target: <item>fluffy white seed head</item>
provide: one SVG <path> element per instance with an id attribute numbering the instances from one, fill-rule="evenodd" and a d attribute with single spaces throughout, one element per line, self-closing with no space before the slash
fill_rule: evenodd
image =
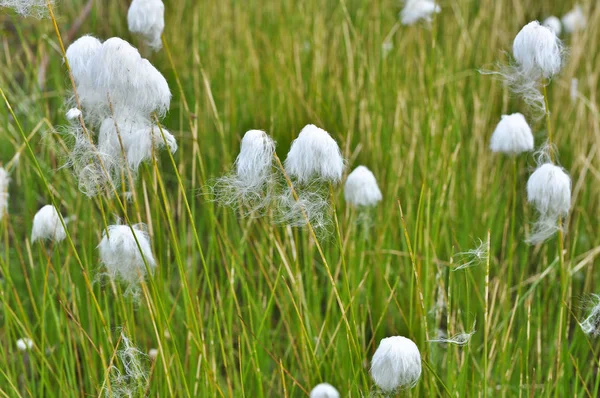
<path id="1" fill-rule="evenodd" d="M 560 216 L 567 216 L 571 205 L 571 180 L 567 173 L 562 168 L 549 163 L 545 163 L 536 169 L 529 179 L 527 185 L 527 192 L 528 202 L 532 203 L 540 214 L 550 214 Z"/>
<path id="2" fill-rule="evenodd" d="M 401 23 L 404 25 L 411 25 L 421 20 L 428 22 L 431 22 L 433 14 L 441 12 L 441 7 L 432 0 L 407 0 L 400 14 Z"/>
<path id="3" fill-rule="evenodd" d="M 155 361 L 158 356 L 158 350 L 154 348 L 153 348 L 148 351 L 148 356 L 151 360 Z"/>
<path id="4" fill-rule="evenodd" d="M 582 8 L 577 4 L 573 9 L 564 15 L 561 20 L 565 30 L 568 33 L 573 33 L 582 29 L 587 25 L 587 20 Z"/>
<path id="5" fill-rule="evenodd" d="M 124 151 L 128 165 L 135 173 L 141 163 L 148 159 L 150 159 L 154 150 L 158 150 L 165 147 L 165 140 L 168 148 L 173 154 L 178 148 L 175 137 L 164 128 L 160 128 L 148 118 L 137 115 L 133 112 L 127 115 L 120 112 L 122 116 L 113 118 L 111 117 L 104 120 L 101 125 L 98 136 L 98 150 L 102 153 L 114 158 L 124 161 L 123 156 Z M 165 139 L 162 137 L 161 130 L 165 137 Z"/>
<path id="6" fill-rule="evenodd" d="M 17 340 L 16 344 L 19 351 L 26 351 L 31 350 L 33 346 L 33 342 L 30 338 L 26 337 Z"/>
<path id="7" fill-rule="evenodd" d="M 382 339 L 373 357 L 371 367 L 371 374 L 375 384 L 385 392 L 391 392 L 400 389 L 406 389 L 414 387 L 418 381 L 421 375 L 421 356 L 418 348 L 412 340 L 401 336 L 395 336 Z"/>
<path id="8" fill-rule="evenodd" d="M 339 398 L 340 395 L 337 389 L 331 385 L 327 383 L 320 383 L 313 388 L 310 393 L 310 398 Z"/>
<path id="9" fill-rule="evenodd" d="M 68 110 L 66 114 L 66 118 L 69 120 L 74 120 L 79 118 L 82 114 L 82 112 L 77 108 L 72 108 Z"/>
<path id="10" fill-rule="evenodd" d="M 236 176 L 249 187 L 256 187 L 262 185 L 271 173 L 275 143 L 264 131 L 258 130 L 249 130 L 242 139 L 240 152 L 235 162 Z"/>
<path id="11" fill-rule="evenodd" d="M 310 124 L 303 128 L 299 135 L 293 142 L 290 150 L 285 161 L 285 169 L 289 176 L 293 178 L 298 182 L 302 184 L 307 183 L 314 179 L 321 179 L 325 181 L 336 183 L 341 180 L 344 167 L 344 160 L 342 156 L 338 145 L 328 132 L 314 125 Z"/>
<path id="12" fill-rule="evenodd" d="M 521 68 L 523 74 L 534 79 L 538 77 L 550 78 L 555 75 L 560 71 L 562 64 L 562 43 L 555 33 L 547 27 L 540 25 L 538 21 L 532 21 L 523 27 L 514 39 L 513 46 L 513 54 L 517 62 Z"/>
<path id="13" fill-rule="evenodd" d="M 9 173 L 5 169 L 0 167 L 0 222 L 8 210 L 8 206 L 9 192 L 8 192 L 10 180 Z"/>
<path id="14" fill-rule="evenodd" d="M 366 207 L 375 206 L 378 202 L 382 200 L 382 195 L 377 183 L 376 179 L 372 172 L 365 166 L 359 166 L 351 172 L 348 177 L 345 184 L 344 191 L 345 200 L 351 205 L 357 207 Z"/>
<path id="15" fill-rule="evenodd" d="M 167 82 L 160 72 L 147 60 L 142 58 L 137 50 L 126 41 L 119 38 L 114 37 L 105 41 L 92 59 L 91 72 L 94 79 L 94 87 L 97 92 L 102 94 L 106 101 L 110 100 L 115 113 L 124 107 L 129 112 L 133 111 L 148 117 L 152 112 L 156 112 L 160 115 L 164 115 L 169 108 L 171 95 Z"/>
<path id="16" fill-rule="evenodd" d="M 561 34 L 562 28 L 561 22 L 559 18 L 555 16 L 549 16 L 543 21 L 543 25 L 555 33 L 557 36 Z"/>
<path id="17" fill-rule="evenodd" d="M 133 0 L 130 6 L 127 17 L 128 21 L 128 25 L 130 32 L 140 34 L 151 48 L 157 50 L 162 47 L 161 36 L 164 29 L 164 5 L 162 0 Z"/>
<path id="18" fill-rule="evenodd" d="M 490 148 L 493 152 L 499 152 L 511 155 L 519 154 L 523 152 L 532 151 L 534 147 L 534 138 L 531 129 L 522 113 L 515 113 L 510 115 L 503 115 L 494 132 L 491 139 Z"/>
<path id="19" fill-rule="evenodd" d="M 50 205 L 46 205 L 38 211 L 34 217 L 31 238 L 32 243 L 38 240 L 50 240 L 56 242 L 60 242 L 66 238 L 66 232 L 60 220 L 60 215 L 54 206 Z"/>
<path id="20" fill-rule="evenodd" d="M 143 259 L 144 257 L 151 273 L 155 270 L 156 264 L 152 252 L 150 244 L 149 237 L 144 224 L 137 224 L 132 227 L 140 247 L 138 248 L 133 234 L 129 225 L 112 225 L 108 227 L 108 234 L 104 231 L 102 240 L 98 246 L 101 261 L 106 268 L 108 276 L 113 280 L 121 280 L 127 283 L 133 290 L 137 284 L 146 278 L 147 271 Z"/>
<path id="21" fill-rule="evenodd" d="M 17 13 L 23 16 L 30 16 L 40 18 L 47 16 L 48 14 L 47 4 L 48 0 L 0 0 L 0 7 L 6 7 L 14 9 Z M 55 1 L 53 0 L 49 0 L 50 5 L 54 5 Z"/>
<path id="22" fill-rule="evenodd" d="M 96 54 L 102 46 L 102 43 L 96 38 L 90 35 L 86 35 L 79 38 L 68 47 L 66 51 L 66 55 L 76 86 L 78 96 L 81 104 L 87 112 L 93 115 L 98 111 L 97 107 L 106 108 L 101 106 L 102 102 L 105 101 L 105 97 L 94 88 L 94 81 L 91 71 L 92 62 Z"/>

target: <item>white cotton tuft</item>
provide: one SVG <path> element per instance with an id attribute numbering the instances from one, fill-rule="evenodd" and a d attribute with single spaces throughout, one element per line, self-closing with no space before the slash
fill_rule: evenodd
<path id="1" fill-rule="evenodd" d="M 130 289 L 135 290 L 137 284 L 141 282 L 145 279 L 147 272 L 144 262 L 144 257 L 151 273 L 156 269 L 156 263 L 153 256 L 150 244 L 149 237 L 144 224 L 137 224 L 132 226 L 140 248 L 136 243 L 134 236 L 131 229 L 128 225 L 112 225 L 108 227 L 108 233 L 104 231 L 102 240 L 98 246 L 101 261 L 106 268 L 108 276 L 113 280 L 121 280 L 127 283 Z"/>
<path id="2" fill-rule="evenodd" d="M 0 167 L 0 222 L 8 211 L 8 204 L 9 194 L 8 192 L 10 180 L 9 173 L 5 169 Z"/>
<path id="3" fill-rule="evenodd" d="M 594 337 L 600 336 L 600 295 L 592 295 L 593 304 L 590 310 L 589 314 L 585 320 L 580 323 L 580 328 L 581 326 L 583 332 Z"/>
<path id="4" fill-rule="evenodd" d="M 377 183 L 376 179 L 372 172 L 365 166 L 359 166 L 351 172 L 347 178 L 344 189 L 345 200 L 351 205 L 357 207 L 372 207 L 382 200 L 382 195 Z"/>
<path id="5" fill-rule="evenodd" d="M 128 21 L 128 25 L 130 32 L 140 34 L 145 40 L 149 46 L 155 50 L 159 50 L 162 46 L 161 37 L 165 25 L 164 20 L 164 5 L 162 0 L 133 0 L 130 6 L 127 17 Z"/>
<path id="6" fill-rule="evenodd" d="M 153 348 L 148 351 L 148 356 L 151 360 L 155 361 L 158 356 L 158 350 L 154 348 Z"/>
<path id="7" fill-rule="evenodd" d="M 538 167 L 530 177 L 527 184 L 527 190 L 528 202 L 532 203 L 541 214 L 555 214 L 561 216 L 566 216 L 569 211 L 571 203 L 571 180 L 562 167 L 555 166 L 549 162 Z"/>
<path id="8" fill-rule="evenodd" d="M 533 21 L 524 26 L 514 39 L 513 46 L 513 54 L 524 75 L 534 78 L 539 77 L 550 78 L 555 75 L 560 71 L 562 64 L 562 43 L 555 33 L 547 27 L 540 25 L 538 21 Z"/>
<path id="9" fill-rule="evenodd" d="M 549 29 L 557 35 L 557 36 L 561 34 L 562 28 L 561 22 L 559 18 L 555 16 L 548 16 L 543 22 L 543 26 L 547 27 Z"/>
<path id="10" fill-rule="evenodd" d="M 66 114 L 66 118 L 69 120 L 74 120 L 79 118 L 82 114 L 82 112 L 77 108 L 72 108 L 68 110 Z"/>
<path id="11" fill-rule="evenodd" d="M 128 115 L 116 119 L 112 118 L 107 118 L 102 122 L 98 136 L 98 150 L 102 153 L 116 159 L 126 160 L 131 169 L 136 172 L 140 164 L 151 157 L 154 149 L 158 150 L 165 147 L 165 139 L 168 148 L 173 154 L 178 148 L 175 137 L 164 128 L 159 128 L 149 119 L 132 113 Z M 164 140 L 161 133 L 161 129 L 165 137 Z M 124 151 L 126 159 L 122 159 Z"/>
<path id="12" fill-rule="evenodd" d="M 56 2 L 52 0 L 0 0 L 0 7 L 6 7 L 14 9 L 17 13 L 23 16 L 30 16 L 38 18 L 42 18 L 48 16 L 48 1 L 52 6 Z"/>
<path id="13" fill-rule="evenodd" d="M 560 229 L 559 220 L 562 217 L 567 216 L 571 205 L 571 179 L 562 168 L 549 163 L 545 163 L 538 167 L 530 177 L 527 184 L 527 192 L 528 202 L 533 204 L 539 214 L 538 219 L 534 224 L 532 233 L 527 240 L 528 243 L 535 244 L 543 242 L 550 237 Z"/>
<path id="14" fill-rule="evenodd" d="M 583 10 L 580 5 L 576 5 L 573 9 L 564 15 L 561 20 L 565 30 L 568 33 L 573 33 L 577 31 L 582 30 L 587 24 L 587 20 Z"/>
<path id="15" fill-rule="evenodd" d="M 336 141 L 330 136 L 328 132 L 314 125 L 310 124 L 302 129 L 299 135 L 293 142 L 289 152 L 285 161 L 285 169 L 289 176 L 296 180 L 299 184 L 305 184 L 316 178 L 329 182 L 336 183 L 341 180 L 344 167 L 344 160 L 341 154 L 340 149 Z"/>
<path id="16" fill-rule="evenodd" d="M 277 207 L 278 213 L 277 222 L 295 227 L 305 227 L 309 223 L 318 233 L 325 234 L 328 230 L 331 223 L 330 213 L 331 209 L 328 199 L 328 191 L 319 187 L 314 186 L 306 189 L 296 190 L 297 200 L 290 188 L 286 189 L 278 198 Z"/>
<path id="17" fill-rule="evenodd" d="M 98 50 L 102 47 L 102 43 L 96 38 L 92 36 L 86 35 L 79 38 L 68 47 L 66 51 L 66 55 L 73 78 L 75 82 L 78 96 L 81 105 L 89 114 L 94 115 L 98 112 L 103 111 L 107 107 L 100 105 L 106 100 L 104 96 L 95 89 L 91 71 L 92 62 Z"/>
<path id="18" fill-rule="evenodd" d="M 491 139 L 490 148 L 493 152 L 499 152 L 511 155 L 515 155 L 524 152 L 532 151 L 534 147 L 534 138 L 531 130 L 524 116 L 520 113 L 516 113 L 509 115 L 503 115 L 494 132 Z"/>
<path id="19" fill-rule="evenodd" d="M 33 342 L 30 338 L 26 337 L 17 340 L 16 344 L 19 351 L 27 351 L 32 349 L 33 347 Z"/>
<path id="20" fill-rule="evenodd" d="M 421 20 L 428 22 L 431 22 L 433 14 L 441 12 L 441 7 L 432 0 L 406 0 L 404 7 L 400 14 L 401 23 L 404 25 L 411 25 Z"/>
<path id="21" fill-rule="evenodd" d="M 310 393 L 309 398 L 339 398 L 340 395 L 337 389 L 331 385 L 327 383 L 320 383 L 313 388 Z"/>
<path id="22" fill-rule="evenodd" d="M 59 213 L 53 205 L 45 205 L 34 215 L 31 237 L 31 242 L 33 243 L 38 240 L 50 240 L 56 242 L 60 242 L 66 238 L 66 232 L 61 222 Z"/>
<path id="23" fill-rule="evenodd" d="M 147 359 L 146 355 L 134 346 L 131 342 L 129 338 L 122 333 L 121 338 L 122 347 L 117 354 L 121 364 L 123 372 L 114 364 L 109 370 L 110 388 L 105 388 L 105 396 L 108 398 L 134 397 L 139 396 L 146 389 L 148 381 Z"/>
<path id="24" fill-rule="evenodd" d="M 215 200 L 223 205 L 232 207 L 241 211 L 243 215 L 257 215 L 271 203 L 275 179 L 273 171 L 273 163 L 275 148 L 275 142 L 266 132 L 259 130 L 250 130 L 242 137 L 240 152 L 235 161 L 234 171 L 216 180 L 210 188 L 215 196 Z"/>
<path id="25" fill-rule="evenodd" d="M 421 375 L 421 356 L 418 348 L 412 340 L 401 336 L 395 336 L 382 339 L 373 357 L 371 367 L 371 374 L 375 384 L 385 392 L 391 392 L 400 389 L 406 389 L 414 387 L 418 381 Z"/>
<path id="26" fill-rule="evenodd" d="M 455 271 L 468 268 L 479 265 L 487 261 L 489 257 L 488 246 L 488 241 L 484 242 L 480 238 L 479 243 L 476 247 L 465 252 L 460 252 L 455 254 L 455 256 L 458 260 L 459 265 L 452 269 L 452 271 Z"/>

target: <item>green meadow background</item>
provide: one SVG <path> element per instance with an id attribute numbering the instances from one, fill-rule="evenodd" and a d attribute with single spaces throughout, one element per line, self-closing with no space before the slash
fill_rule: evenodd
<path id="1" fill-rule="evenodd" d="M 600 117 L 597 94 L 600 86 L 600 8 L 595 1 L 582 1 L 589 21 L 585 31 L 563 37 L 570 51 L 563 71 L 549 84 L 550 122 L 561 165 L 572 175 L 572 204 L 562 247 L 556 237 L 536 247 L 524 243 L 536 214 L 526 202 L 525 183 L 536 165 L 532 153 L 511 158 L 490 152 L 489 139 L 502 113 L 527 112 L 527 107 L 498 81 L 477 71 L 508 62 L 513 37 L 528 21 L 566 13 L 574 5 L 571 1 L 503 0 L 439 0 L 442 10 L 431 25 L 398 26 L 399 3 L 391 0 L 262 0 L 233 1 L 166 0 L 165 48 L 154 54 L 127 31 L 128 0 L 97 0 L 79 25 L 85 1 L 60 0 L 54 9 L 64 45 L 84 34 L 128 39 L 166 76 L 174 96 L 164 126 L 176 136 L 180 147 L 172 159 L 166 152 L 141 167 L 132 200 L 121 208 L 114 197 L 87 198 L 64 163 L 66 99 L 72 90 L 52 20 L 24 18 L 0 9 L 0 86 L 15 114 L 2 102 L 0 109 L 0 163 L 11 171 L 9 211 L 0 223 L 0 397 L 110 396 L 114 391 L 114 366 L 125 372 L 117 352 L 124 347 L 122 332 L 142 352 L 159 349 L 157 360 L 141 358 L 148 377 L 132 396 L 175 397 L 304 397 L 318 382 L 329 381 L 345 397 L 377 396 L 369 374 L 370 360 L 381 338 L 403 334 L 418 343 L 423 359 L 423 374 L 416 387 L 397 396 L 597 397 L 600 393 L 598 340 L 580 329 L 593 293 L 600 293 L 600 275 L 595 271 L 600 253 Z M 231 168 L 245 130 L 264 129 L 278 142 L 277 153 L 283 160 L 293 139 L 308 122 L 324 128 L 338 141 L 350 169 L 362 164 L 374 171 L 384 197 L 373 213 L 368 239 L 357 223 L 358 214 L 343 202 L 343 186 L 334 188 L 334 223 L 330 234 L 315 241 L 307 230 L 273 225 L 269 216 L 249 220 L 208 200 L 202 187 Z M 104 226 L 125 218 L 147 224 L 158 268 L 136 301 L 124 295 L 125 287 L 102 280 L 97 248 Z M 32 219 L 38 208 L 54 201 L 67 218 L 70 238 L 56 245 L 30 242 Z M 476 332 L 466 346 L 426 342 L 439 336 L 471 331 L 474 324 Z M 464 270 L 452 270 L 473 257 L 459 254 L 481 245 L 490 251 Z M 548 137 L 546 121 L 529 118 L 538 147 Z M 35 345 L 29 352 L 18 351 L 15 341 L 28 335 Z M 577 99 L 569 97 L 572 78 L 580 80 Z"/>

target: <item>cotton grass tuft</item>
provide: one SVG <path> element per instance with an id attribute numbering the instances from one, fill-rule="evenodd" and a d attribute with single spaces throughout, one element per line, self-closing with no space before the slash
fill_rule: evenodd
<path id="1" fill-rule="evenodd" d="M 374 175 L 366 166 L 358 166 L 349 174 L 344 187 L 344 196 L 347 203 L 354 207 L 372 207 L 377 205 L 382 199 L 382 195 Z"/>
<path id="2" fill-rule="evenodd" d="M 547 27 L 549 29 L 557 35 L 557 36 L 561 34 L 562 28 L 561 22 L 559 18 L 555 16 L 548 16 L 543 22 L 543 26 Z"/>
<path id="3" fill-rule="evenodd" d="M 561 19 L 564 28 L 567 33 L 573 33 L 581 30 L 585 28 L 587 24 L 587 19 L 580 5 L 576 5 L 573 9 L 566 13 Z"/>
<path id="4" fill-rule="evenodd" d="M 371 375 L 376 385 L 383 391 L 387 393 L 402 389 L 408 389 L 414 387 L 418 381 L 421 375 L 421 356 L 418 348 L 412 340 L 401 336 L 395 336 L 382 339 L 373 357 L 371 367 Z"/>
<path id="5" fill-rule="evenodd" d="M 483 241 L 480 238 L 479 243 L 476 247 L 465 252 L 460 252 L 455 254 L 455 257 L 459 260 L 459 265 L 453 268 L 452 271 L 456 271 L 468 268 L 479 265 L 487 261 L 489 256 L 488 249 L 488 243 Z"/>
<path id="6" fill-rule="evenodd" d="M 23 16 L 29 16 L 37 18 L 42 18 L 48 16 L 48 1 L 52 6 L 56 2 L 53 0 L 0 0 L 0 7 L 6 7 L 11 8 L 19 14 Z"/>
<path id="7" fill-rule="evenodd" d="M 516 155 L 525 152 L 532 151 L 534 147 L 534 138 L 531 130 L 524 116 L 520 113 L 516 113 L 509 115 L 503 115 L 492 136 L 490 144 L 490 149 L 494 152 L 498 152 L 510 155 Z"/>
<path id="8" fill-rule="evenodd" d="M 151 48 L 158 51 L 162 47 L 161 36 L 165 26 L 164 17 L 164 5 L 162 0 L 133 0 L 130 6 L 127 17 L 129 30 L 133 33 L 140 34 Z"/>
<path id="9" fill-rule="evenodd" d="M 320 383 L 313 388 L 310 393 L 309 398 L 339 398 L 340 395 L 337 389 L 331 385 L 327 383 Z"/>
<path id="10" fill-rule="evenodd" d="M 411 25 L 421 20 L 428 22 L 431 22 L 433 14 L 441 12 L 441 7 L 432 0 L 406 0 L 404 7 L 400 14 L 401 23 L 404 25 Z"/>
<path id="11" fill-rule="evenodd" d="M 117 365 L 113 365 L 110 369 L 109 375 L 110 381 L 110 388 L 105 388 L 105 396 L 109 398 L 134 397 L 143 396 L 148 383 L 148 372 L 146 364 L 147 360 L 146 355 L 134 346 L 128 337 L 123 334 L 121 336 L 121 343 L 122 347 L 117 354 L 122 370 Z"/>
<path id="12" fill-rule="evenodd" d="M 82 112 L 77 108 L 72 108 L 67 111 L 65 117 L 66 115 L 67 120 L 74 120 L 79 118 L 82 114 Z"/>
<path id="13" fill-rule="evenodd" d="M 31 242 L 33 243 L 38 240 L 48 240 L 56 242 L 60 242 L 66 238 L 66 232 L 61 221 L 61 217 L 55 207 L 51 205 L 45 205 L 34 215 L 31 237 Z"/>
<path id="14" fill-rule="evenodd" d="M 146 278 L 148 270 L 152 274 L 157 266 L 151 249 L 149 237 L 147 232 L 145 224 L 136 224 L 131 228 L 127 225 L 112 225 L 108 227 L 108 233 L 104 231 L 102 240 L 98 246 L 101 262 L 105 266 L 107 275 L 114 281 L 123 281 L 127 286 L 127 293 L 135 295 L 139 289 L 138 285 Z"/>
<path id="15" fill-rule="evenodd" d="M 594 337 L 600 336 L 600 295 L 592 295 L 592 304 L 588 315 L 585 320 L 580 323 L 580 326 L 583 332 Z"/>
<path id="16" fill-rule="evenodd" d="M 17 340 L 16 345 L 18 350 L 23 352 L 31 350 L 33 347 L 33 342 L 30 338 L 26 337 Z"/>

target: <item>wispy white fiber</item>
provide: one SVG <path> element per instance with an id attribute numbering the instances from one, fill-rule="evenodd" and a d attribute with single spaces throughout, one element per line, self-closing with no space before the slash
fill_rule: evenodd
<path id="1" fill-rule="evenodd" d="M 577 31 L 581 30 L 586 27 L 587 23 L 587 19 L 580 5 L 576 5 L 573 9 L 568 12 L 561 18 L 564 28 L 567 33 L 573 33 Z"/>
<path id="2" fill-rule="evenodd" d="M 26 337 L 17 340 L 16 344 L 19 351 L 28 351 L 32 349 L 33 347 L 33 342 L 30 338 Z"/>
<path id="3" fill-rule="evenodd" d="M 274 173 L 273 168 L 273 158 L 275 150 L 275 142 L 266 132 L 259 130 L 249 130 L 242 139 L 240 152 L 234 163 L 234 171 L 216 180 L 212 188 L 216 201 L 224 205 L 236 208 L 246 215 L 254 215 L 258 214 L 271 203 L 273 194 Z"/>
<path id="4" fill-rule="evenodd" d="M 310 393 L 309 398 L 340 398 L 340 395 L 337 389 L 331 385 L 327 383 L 320 383 L 313 388 Z"/>
<path id="5" fill-rule="evenodd" d="M 110 388 L 105 387 L 105 396 L 108 398 L 119 398 L 143 396 L 148 382 L 148 372 L 146 364 L 147 359 L 146 355 L 134 346 L 128 337 L 121 333 L 121 343 L 122 347 L 117 354 L 121 368 L 117 365 L 113 365 L 110 369 L 109 377 L 110 383 Z"/>
<path id="6" fill-rule="evenodd" d="M 285 169 L 288 175 L 295 181 L 301 184 L 307 183 L 316 179 L 320 179 L 327 182 L 337 183 L 341 180 L 345 163 L 338 145 L 336 141 L 330 136 L 328 132 L 314 125 L 310 124 L 302 129 L 299 135 L 293 142 L 290 150 L 285 161 Z"/>
<path id="7" fill-rule="evenodd" d="M 9 174 L 5 169 L 0 167 L 0 222 L 8 211 L 8 204 L 9 194 L 8 190 L 9 188 L 10 178 Z"/>
<path id="8" fill-rule="evenodd" d="M 140 34 L 151 48 L 157 50 L 162 47 L 161 36 L 165 26 L 164 17 L 164 5 L 162 0 L 133 0 L 130 6 L 127 17 L 128 21 L 128 25 L 130 32 Z"/>
<path id="9" fill-rule="evenodd" d="M 77 108 L 70 108 L 66 113 L 66 118 L 69 120 L 74 120 L 79 118 L 82 114 L 82 112 Z"/>
<path id="10" fill-rule="evenodd" d="M 588 317 L 579 324 L 583 332 L 594 337 L 600 336 L 600 295 L 592 295 L 592 304 L 590 309 Z"/>
<path id="11" fill-rule="evenodd" d="M 85 35 L 73 42 L 66 50 L 66 56 L 76 85 L 77 93 L 81 105 L 86 111 L 86 116 L 93 118 L 98 114 L 106 111 L 106 107 L 104 103 L 106 99 L 104 95 L 96 90 L 93 77 L 91 71 L 91 66 L 94 58 L 99 49 L 102 47 L 102 43 L 96 38 L 89 35 Z M 68 114 L 66 118 L 70 119 Z"/>
<path id="12" fill-rule="evenodd" d="M 543 21 L 543 25 L 555 33 L 557 36 L 561 34 L 562 28 L 561 22 L 559 18 L 555 16 L 549 16 Z"/>
<path id="13" fill-rule="evenodd" d="M 59 213 L 53 205 L 45 205 L 34 215 L 31 237 L 31 242 L 33 243 L 38 240 L 50 240 L 56 242 L 60 242 L 66 238 L 66 232 L 61 222 Z"/>
<path id="14" fill-rule="evenodd" d="M 331 207 L 328 198 L 328 190 L 315 185 L 300 190 L 296 189 L 296 195 L 299 197 L 296 199 L 291 189 L 287 188 L 284 192 L 279 195 L 277 203 L 278 217 L 277 222 L 283 224 L 296 227 L 303 227 L 310 223 L 313 228 L 323 235 L 327 232 L 331 224 Z"/>
<path id="15" fill-rule="evenodd" d="M 488 250 L 488 243 L 483 241 L 480 239 L 477 247 L 473 249 L 463 252 L 456 253 L 455 256 L 459 261 L 459 265 L 453 268 L 452 271 L 455 271 L 468 268 L 479 265 L 487 261 L 489 255 Z"/>
<path id="16" fill-rule="evenodd" d="M 499 152 L 510 155 L 514 155 L 534 150 L 534 138 L 531 129 L 522 113 L 515 113 L 510 115 L 503 115 L 492 136 L 490 144 L 490 149 L 494 152 Z"/>
<path id="17" fill-rule="evenodd" d="M 418 381 L 421 375 L 421 356 L 418 348 L 412 340 L 401 336 L 395 336 L 382 339 L 373 357 L 371 365 L 371 375 L 376 385 L 384 392 L 391 392 L 402 389 L 406 389 L 414 387 Z"/>
<path id="18" fill-rule="evenodd" d="M 538 220 L 534 223 L 532 233 L 527 241 L 532 244 L 541 243 L 550 237 L 560 229 L 559 219 L 568 215 L 571 204 L 571 179 L 564 169 L 549 162 L 538 167 L 530 177 L 527 184 L 527 194 L 528 202 L 534 205 L 538 213 Z"/>
<path id="19" fill-rule="evenodd" d="M 23 16 L 30 16 L 38 18 L 42 18 L 48 16 L 47 0 L 0 0 L 0 7 L 6 7 L 14 9 L 17 13 Z M 49 0 L 50 4 L 54 6 L 55 0 Z"/>
<path id="20" fill-rule="evenodd" d="M 372 207 L 382 200 L 382 195 L 374 175 L 366 166 L 357 166 L 348 176 L 344 188 L 344 196 L 347 203 L 355 207 Z"/>
<path id="21" fill-rule="evenodd" d="M 428 340 L 428 342 L 433 343 L 444 343 L 457 345 L 461 346 L 466 345 L 470 342 L 472 336 L 476 333 L 475 324 L 474 322 L 473 326 L 469 332 L 465 332 L 454 335 L 450 337 L 446 337 L 442 335 L 435 339 Z"/>
<path id="22" fill-rule="evenodd" d="M 147 270 L 143 260 L 145 258 L 149 271 L 153 272 L 156 267 L 156 263 L 153 256 L 150 244 L 149 237 L 144 224 L 135 224 L 133 228 L 135 236 L 131 229 L 128 225 L 112 225 L 108 227 L 108 234 L 104 231 L 102 240 L 98 246 L 101 262 L 106 267 L 107 275 L 113 280 L 125 282 L 128 286 L 128 292 L 135 294 L 138 284 L 146 278 Z M 139 245 L 139 249 L 135 239 L 136 237 Z"/>
<path id="23" fill-rule="evenodd" d="M 431 22 L 433 14 L 441 12 L 441 7 L 432 0 L 406 0 L 404 7 L 400 14 L 401 23 L 404 25 L 411 25 L 421 20 L 428 22 Z"/>

